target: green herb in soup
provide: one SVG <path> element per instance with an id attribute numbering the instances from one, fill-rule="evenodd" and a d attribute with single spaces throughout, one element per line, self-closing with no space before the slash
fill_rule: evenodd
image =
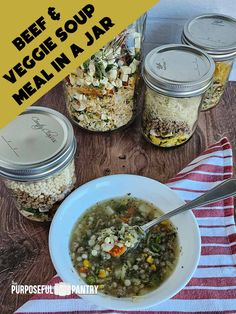
<path id="1" fill-rule="evenodd" d="M 104 201 L 97 204 L 88 209 L 84 215 L 78 220 L 71 236 L 70 249 L 71 257 L 75 268 L 86 283 L 90 285 L 98 285 L 100 291 L 106 294 L 118 297 L 130 297 L 145 294 L 155 289 L 167 279 L 175 268 L 178 259 L 179 251 L 179 247 L 177 233 L 170 221 L 165 221 L 154 227 L 150 230 L 146 237 L 136 238 L 140 236 L 135 229 L 129 226 L 142 225 L 155 218 L 163 214 L 160 210 L 150 203 L 133 197 L 124 197 Z"/>

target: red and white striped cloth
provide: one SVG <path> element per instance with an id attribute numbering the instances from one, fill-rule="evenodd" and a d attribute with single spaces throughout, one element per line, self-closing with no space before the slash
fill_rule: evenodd
<path id="1" fill-rule="evenodd" d="M 202 245 L 201 256 L 199 265 L 193 277 L 184 289 L 171 299 L 157 306 L 150 308 L 145 311 L 131 313 L 159 313 L 163 314 L 192 313 L 236 313 L 236 230 L 234 222 L 234 214 L 233 197 L 226 200 L 218 202 L 209 206 L 195 209 L 194 213 L 198 221 L 201 233 Z M 168 182 L 168 186 L 178 193 L 181 198 L 187 201 L 191 201 L 222 181 L 231 177 L 233 172 L 232 157 L 232 152 L 230 144 L 226 138 L 224 138 L 214 145 L 211 146 L 176 176 Z M 114 311 L 92 305 L 75 295 L 65 297 L 61 297 L 53 295 L 36 295 L 29 301 L 16 311 L 17 314 L 36 313 L 64 313 L 68 314 L 83 313 L 117 313 L 120 311 Z M 54 284 L 60 282 L 60 278 L 56 275 L 49 284 Z"/>

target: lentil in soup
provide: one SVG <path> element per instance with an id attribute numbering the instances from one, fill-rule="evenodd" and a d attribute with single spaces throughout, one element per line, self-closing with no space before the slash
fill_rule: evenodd
<path id="1" fill-rule="evenodd" d="M 70 253 L 74 266 L 83 280 L 88 284 L 93 285 L 97 285 L 100 292 L 117 297 L 131 297 L 147 293 L 155 289 L 163 283 L 170 275 L 173 271 L 177 263 L 179 252 L 179 247 L 176 229 L 170 221 L 165 221 L 152 228 L 145 237 L 141 238 L 137 246 L 133 248 L 133 244 L 136 239 L 137 233 L 129 226 L 142 225 L 155 218 L 163 214 L 157 207 L 150 203 L 134 197 L 124 196 L 126 197 L 110 199 L 96 204 L 87 210 L 85 213 L 77 222 L 72 233 L 70 245 Z M 124 253 L 129 246 L 131 249 Z"/>

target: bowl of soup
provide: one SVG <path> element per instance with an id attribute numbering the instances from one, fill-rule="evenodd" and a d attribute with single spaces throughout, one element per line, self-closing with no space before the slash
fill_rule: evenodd
<path id="1" fill-rule="evenodd" d="M 81 295 L 81 297 L 96 305 L 101 309 L 128 310 L 138 310 L 155 306 L 154 310 L 158 310 L 158 304 L 170 298 L 183 289 L 192 276 L 198 264 L 201 246 L 199 229 L 195 217 L 191 211 L 180 214 L 151 228 L 145 235 L 140 236 L 135 233 L 136 226 L 140 226 L 155 218 L 184 204 L 177 194 L 166 186 L 152 179 L 140 176 L 122 174 L 99 178 L 82 185 L 67 197 L 60 206 L 52 222 L 49 234 L 49 248 L 52 261 L 57 272 L 63 281 L 74 286 L 89 285 L 97 287 L 97 294 L 89 295 Z"/>

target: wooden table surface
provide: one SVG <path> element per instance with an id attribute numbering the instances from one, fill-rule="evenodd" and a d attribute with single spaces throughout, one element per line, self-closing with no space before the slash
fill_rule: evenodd
<path id="1" fill-rule="evenodd" d="M 201 113 L 199 125 L 194 135 L 186 144 L 174 149 L 159 149 L 146 142 L 139 132 L 139 123 L 138 119 L 127 129 L 111 134 L 92 134 L 79 130 L 76 126 L 74 129 L 78 144 L 78 150 L 76 156 L 77 186 L 95 178 L 110 174 L 127 173 L 142 175 L 156 179 L 164 183 L 178 172 L 209 145 L 214 143 L 224 136 L 228 137 L 233 147 L 234 153 L 234 162 L 236 158 L 236 83 L 230 82 L 220 104 L 209 112 Z M 45 284 L 55 273 L 49 256 L 48 245 L 48 235 L 49 225 L 31 222 L 20 215 L 9 198 L 2 183 L 0 189 L 0 292 L 0 314 L 10 314 L 27 300 L 30 296 L 11 294 L 11 282 L 13 281 L 19 284 Z M 39 101 L 36 105 L 49 106 L 65 114 L 65 108 L 61 85 L 59 84 Z"/>

